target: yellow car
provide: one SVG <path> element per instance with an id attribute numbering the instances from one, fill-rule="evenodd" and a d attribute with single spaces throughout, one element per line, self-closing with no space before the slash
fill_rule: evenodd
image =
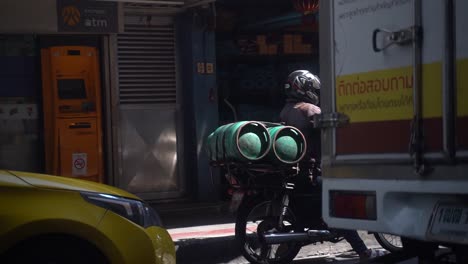
<path id="1" fill-rule="evenodd" d="M 139 198 L 125 191 L 103 184 L 69 178 L 22 172 L 0 170 L 0 263 L 65 263 L 69 264 L 96 263 L 120 264 L 175 263 L 175 246 L 168 232 L 161 226 L 161 222 L 156 212 Z"/>

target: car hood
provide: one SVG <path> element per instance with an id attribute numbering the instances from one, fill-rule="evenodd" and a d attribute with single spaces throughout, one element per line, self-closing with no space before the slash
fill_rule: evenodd
<path id="1" fill-rule="evenodd" d="M 32 186 L 40 188 L 67 190 L 73 191 L 88 192 L 101 193 L 124 197 L 141 200 L 141 199 L 134 195 L 126 191 L 107 185 L 89 181 L 70 178 L 66 177 L 54 176 L 42 174 L 25 172 L 13 171 L 7 171 L 16 176 Z"/>

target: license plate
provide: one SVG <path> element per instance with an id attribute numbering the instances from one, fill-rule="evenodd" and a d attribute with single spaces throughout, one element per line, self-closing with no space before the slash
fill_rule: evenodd
<path id="1" fill-rule="evenodd" d="M 468 206 L 461 204 L 453 204 L 441 203 L 436 206 L 429 228 L 428 232 L 428 236 L 430 239 L 450 242 L 463 243 L 468 244 Z"/>
<path id="2" fill-rule="evenodd" d="M 235 191 L 232 196 L 230 205 L 229 210 L 231 213 L 236 212 L 242 201 L 244 194 L 244 192 L 242 191 Z"/>

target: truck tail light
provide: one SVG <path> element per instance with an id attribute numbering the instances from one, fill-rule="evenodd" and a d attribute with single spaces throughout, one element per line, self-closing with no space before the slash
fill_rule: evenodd
<path id="1" fill-rule="evenodd" d="M 332 217 L 343 218 L 361 219 L 370 220 L 377 220 L 376 196 L 375 192 L 366 192 L 334 191 L 330 191 L 330 214 Z"/>

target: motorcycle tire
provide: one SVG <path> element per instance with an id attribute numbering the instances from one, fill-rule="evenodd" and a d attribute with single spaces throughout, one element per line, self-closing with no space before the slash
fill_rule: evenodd
<path id="1" fill-rule="evenodd" d="M 259 239 L 259 233 L 275 230 L 279 219 L 279 213 L 271 212 L 275 210 L 269 210 L 272 201 L 258 198 L 244 200 L 240 206 L 236 219 L 235 232 L 237 243 L 243 255 L 250 263 L 259 264 L 269 263 L 270 264 L 277 264 L 290 263 L 298 254 L 303 244 L 296 242 L 291 242 L 279 244 L 269 245 L 262 244 Z M 292 211 L 289 210 L 283 222 L 284 231 L 293 231 L 294 227 L 295 217 Z"/>
<path id="2" fill-rule="evenodd" d="M 374 233 L 374 236 L 378 243 L 385 249 L 392 253 L 400 252 L 403 251 L 403 245 L 400 237 L 395 235 L 388 234 L 382 233 Z"/>

